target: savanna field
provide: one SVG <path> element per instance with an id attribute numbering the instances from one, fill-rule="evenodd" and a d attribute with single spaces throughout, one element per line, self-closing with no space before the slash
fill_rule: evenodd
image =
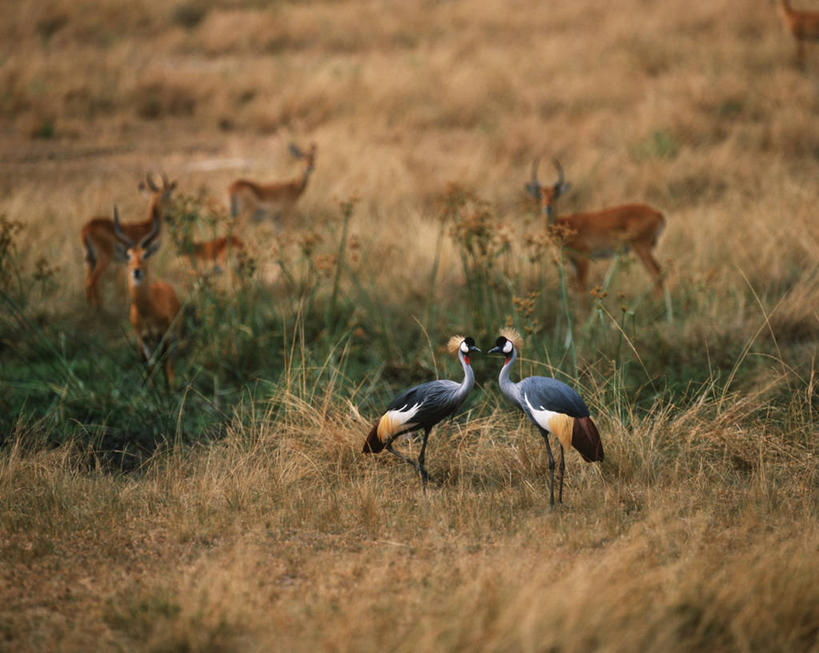
<path id="1" fill-rule="evenodd" d="M 345 2 L 1 0 L 0 44 L 0 651 L 246 651 L 819 651 L 819 404 L 816 375 L 819 328 L 819 44 L 808 45 L 803 67 L 773 3 L 689 0 L 598 2 Z M 564 503 L 549 510 L 547 453 L 535 427 L 500 395 L 497 378 L 503 359 L 474 354 L 475 386 L 457 416 L 434 427 L 426 450 L 431 482 L 425 494 L 413 469 L 390 454 L 363 455 L 365 435 L 396 393 L 416 383 L 464 374 L 445 345 L 452 334 L 471 335 L 486 353 L 503 327 L 515 327 L 526 338 L 512 377 L 552 375 L 580 391 L 601 434 L 606 460 L 591 465 L 567 451 Z M 147 219 L 148 202 L 137 186 L 150 173 L 177 181 L 149 273 L 173 286 L 182 304 L 174 386 L 144 367 L 128 317 L 125 267 L 113 264 L 101 283 L 102 307 L 87 306 L 80 229 L 93 216 L 111 217 L 115 202 L 124 223 Z M 667 224 L 653 252 L 665 275 L 666 301 L 634 254 L 593 262 L 587 290 L 576 290 L 561 242 L 524 188 L 537 157 L 541 183 L 554 184 L 556 156 L 572 186 L 558 202 L 558 215 L 640 201 L 662 210 Z M 287 226 L 230 217 L 227 188 L 237 177 L 269 182 L 301 177 L 304 165 L 291 154 L 316 143 L 316 166 Z M 246 247 L 219 270 L 186 258 L 190 244 L 227 234 L 239 236 Z M 418 441 L 399 445 L 417 456 Z"/>

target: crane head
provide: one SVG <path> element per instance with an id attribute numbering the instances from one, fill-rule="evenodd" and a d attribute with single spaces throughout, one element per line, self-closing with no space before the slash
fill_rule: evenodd
<path id="1" fill-rule="evenodd" d="M 503 329 L 502 334 L 497 338 L 495 346 L 488 350 L 487 354 L 498 353 L 503 354 L 508 360 L 514 351 L 522 346 L 522 338 L 518 332 L 513 329 Z"/>
<path id="2" fill-rule="evenodd" d="M 488 350 L 488 354 L 498 353 L 502 353 L 506 355 L 511 354 L 514 347 L 513 343 L 509 340 L 503 336 L 499 336 L 496 341 L 495 346 Z"/>
<path id="3" fill-rule="evenodd" d="M 466 364 L 469 364 L 469 354 L 474 351 L 480 352 L 481 351 L 475 344 L 473 337 L 465 337 L 460 335 L 456 335 L 451 337 L 447 345 L 447 347 L 450 353 L 454 353 L 458 352 L 459 356 L 462 355 Z"/>
<path id="4" fill-rule="evenodd" d="M 473 351 L 482 351 L 476 347 L 474 339 L 471 337 L 466 337 L 459 335 L 454 335 L 449 340 L 447 344 L 447 348 L 450 353 L 455 353 L 459 351 L 465 354 L 467 354 Z"/>

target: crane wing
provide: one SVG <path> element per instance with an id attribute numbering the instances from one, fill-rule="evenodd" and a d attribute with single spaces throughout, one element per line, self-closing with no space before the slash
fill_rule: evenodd
<path id="1" fill-rule="evenodd" d="M 529 404 L 536 410 L 545 410 L 555 413 L 559 413 L 574 417 L 588 417 L 590 413 L 588 408 L 578 393 L 566 384 L 551 377 L 532 376 L 524 379 L 520 382 L 521 394 L 526 396 Z"/>
<path id="2" fill-rule="evenodd" d="M 456 382 L 448 380 L 436 380 L 419 385 L 402 392 L 388 405 L 385 417 L 389 414 L 393 422 L 397 420 L 402 424 L 407 425 L 401 430 L 410 430 L 406 427 L 411 423 L 415 426 L 430 427 L 455 412 L 461 403 L 456 398 L 459 386 Z"/>
<path id="3" fill-rule="evenodd" d="M 596 426 L 589 415 L 588 407 L 576 391 L 558 380 L 547 377 L 528 377 L 521 382 L 522 407 L 527 416 L 540 427 L 553 433 L 565 447 L 571 446 L 576 449 L 587 462 L 602 461 L 604 457 L 602 443 Z"/>
<path id="4" fill-rule="evenodd" d="M 391 401 L 384 413 L 375 424 L 369 434 L 364 446 L 364 452 L 378 452 L 391 437 L 420 428 L 430 428 L 456 411 L 461 402 L 456 398 L 460 384 L 450 380 L 437 380 L 418 385 L 402 392 Z"/>

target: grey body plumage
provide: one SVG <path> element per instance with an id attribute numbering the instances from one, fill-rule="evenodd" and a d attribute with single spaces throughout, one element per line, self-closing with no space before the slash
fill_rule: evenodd
<path id="1" fill-rule="evenodd" d="M 418 411 L 412 419 L 418 426 L 400 431 L 397 435 L 420 428 L 431 427 L 457 411 L 474 385 L 474 374 L 470 366 L 466 365 L 464 382 L 460 383 L 447 379 L 428 382 L 410 388 L 401 393 L 391 401 L 386 410 L 401 410 L 418 405 Z"/>
<path id="2" fill-rule="evenodd" d="M 377 453 L 385 448 L 393 454 L 414 466 L 421 477 L 424 488 L 429 477 L 425 467 L 425 452 L 429 433 L 434 425 L 455 413 L 460 407 L 474 385 L 474 374 L 469 361 L 469 354 L 473 351 L 481 351 L 475 346 L 473 338 L 460 338 L 457 346 L 458 357 L 464 371 L 464 380 L 460 383 L 450 380 L 437 380 L 423 383 L 403 391 L 392 400 L 383 414 L 374 424 L 364 444 L 363 453 Z M 398 437 L 423 429 L 423 440 L 417 462 L 392 448 L 393 444 Z"/>
<path id="3" fill-rule="evenodd" d="M 577 392 L 565 383 L 550 377 L 533 376 L 522 379 L 517 385 L 520 395 L 527 399 L 521 407 L 530 419 L 533 419 L 529 405 L 533 405 L 537 408 L 544 409 L 568 415 L 572 417 L 589 417 L 590 413 L 588 408 L 583 400 Z"/>
<path id="4" fill-rule="evenodd" d="M 550 506 L 554 505 L 554 471 L 555 463 L 548 437 L 550 432 L 556 437 L 560 448 L 560 469 L 559 502 L 562 502 L 563 481 L 565 473 L 565 458 L 564 445 L 574 447 L 587 462 L 603 460 L 603 449 L 596 427 L 591 419 L 589 409 L 578 393 L 568 385 L 552 377 L 531 376 L 514 383 L 509 377 L 511 367 L 517 357 L 517 348 L 512 340 L 500 335 L 494 347 L 486 353 L 503 353 L 506 359 L 499 375 L 499 385 L 504 395 L 521 410 L 539 430 L 545 443 L 549 465 L 550 493 Z"/>

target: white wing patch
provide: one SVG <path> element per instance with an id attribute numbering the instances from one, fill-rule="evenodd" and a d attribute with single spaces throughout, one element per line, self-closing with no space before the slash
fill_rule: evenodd
<path id="1" fill-rule="evenodd" d="M 537 424 L 558 438 L 565 448 L 569 448 L 571 445 L 574 420 L 573 418 L 562 413 L 551 411 L 542 407 L 535 408 L 524 393 L 524 399 L 530 411 L 533 418 Z"/>
<path id="2" fill-rule="evenodd" d="M 550 425 L 551 419 L 560 414 L 553 411 L 551 411 L 542 407 L 536 408 L 532 405 L 525 393 L 524 395 L 524 400 L 537 424 L 551 433 L 553 430 Z"/>
<path id="3" fill-rule="evenodd" d="M 410 407 L 406 405 L 401 408 L 388 411 L 383 415 L 379 422 L 377 433 L 382 442 L 387 440 L 398 431 L 412 428 L 417 425 L 410 421 L 418 412 L 424 402 L 419 402 Z"/>

